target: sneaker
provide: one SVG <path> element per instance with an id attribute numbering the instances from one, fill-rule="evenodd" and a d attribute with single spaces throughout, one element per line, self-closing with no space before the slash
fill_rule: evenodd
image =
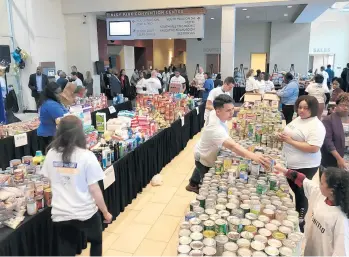
<path id="1" fill-rule="evenodd" d="M 189 185 L 186 186 L 186 190 L 190 192 L 195 192 L 193 193 L 199 194 L 199 190 L 198 186 L 193 186 L 189 184 Z"/>

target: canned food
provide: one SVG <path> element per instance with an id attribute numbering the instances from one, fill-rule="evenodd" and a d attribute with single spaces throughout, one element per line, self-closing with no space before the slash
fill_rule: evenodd
<path id="1" fill-rule="evenodd" d="M 259 234 L 268 238 L 269 237 L 272 235 L 272 232 L 269 230 L 265 228 L 262 228 L 258 230 L 258 232 Z"/>
<path id="2" fill-rule="evenodd" d="M 188 245 L 179 245 L 177 248 L 178 253 L 181 254 L 187 254 L 191 251 L 191 247 Z"/>
<path id="3" fill-rule="evenodd" d="M 280 256 L 293 256 L 293 250 L 287 247 L 281 247 L 279 250 Z"/>
<path id="4" fill-rule="evenodd" d="M 209 220 L 209 216 L 206 214 L 201 214 L 199 217 L 199 218 L 201 221 L 202 222 L 207 221 L 205 220 Z"/>
<path id="5" fill-rule="evenodd" d="M 192 225 L 190 229 L 192 232 L 202 232 L 203 231 L 203 227 L 200 225 Z"/>
<path id="6" fill-rule="evenodd" d="M 226 204 L 226 210 L 231 213 L 233 209 L 236 209 L 238 207 L 233 203 L 230 202 Z"/>
<path id="7" fill-rule="evenodd" d="M 238 250 L 238 245 L 236 243 L 232 242 L 228 242 L 224 244 L 224 251 L 235 252 Z"/>
<path id="8" fill-rule="evenodd" d="M 256 220 L 257 219 L 257 215 L 253 213 L 246 213 L 245 216 L 246 218 L 252 221 L 252 220 Z"/>
<path id="9" fill-rule="evenodd" d="M 200 206 L 200 202 L 196 200 L 194 200 L 190 202 L 190 211 L 192 212 L 195 207 L 199 207 Z"/>
<path id="10" fill-rule="evenodd" d="M 276 248 L 280 248 L 282 246 L 282 242 L 280 240 L 274 239 L 269 239 L 268 241 L 268 245 Z"/>
<path id="11" fill-rule="evenodd" d="M 190 211 L 191 212 L 186 213 L 185 217 L 185 221 L 187 221 L 191 220 L 191 219 L 196 217 L 196 214 L 194 212 Z"/>
<path id="12" fill-rule="evenodd" d="M 247 204 L 241 204 L 240 207 L 243 211 L 244 212 L 244 216 L 248 213 L 250 212 L 250 206 Z"/>
<path id="13" fill-rule="evenodd" d="M 215 247 L 216 247 L 216 241 L 212 238 L 205 238 L 203 241 L 204 246 Z"/>
<path id="14" fill-rule="evenodd" d="M 256 251 L 263 251 L 265 248 L 265 246 L 262 242 L 258 241 L 254 240 L 256 241 L 251 242 L 251 248 Z"/>
<path id="15" fill-rule="evenodd" d="M 248 225 L 244 227 L 244 230 L 253 234 L 254 236 L 257 232 L 257 227 L 256 227 L 252 225 Z"/>
<path id="16" fill-rule="evenodd" d="M 189 229 L 190 227 L 190 223 L 187 221 L 185 221 L 181 223 L 180 228 L 183 229 Z"/>
<path id="17" fill-rule="evenodd" d="M 246 239 L 242 238 L 241 238 L 237 240 L 237 244 L 239 247 L 240 248 L 247 248 L 247 250 L 250 246 L 250 241 Z"/>
<path id="18" fill-rule="evenodd" d="M 236 255 L 236 253 L 227 251 L 226 251 L 222 253 L 222 257 L 223 256 L 235 257 Z"/>
<path id="19" fill-rule="evenodd" d="M 228 230 L 227 229 L 227 221 L 222 219 L 218 219 L 215 221 L 216 227 L 215 231 L 217 235 L 226 235 Z"/>
<path id="20" fill-rule="evenodd" d="M 205 212 L 204 208 L 200 207 L 195 207 L 194 210 L 193 210 L 197 217 Z"/>
<path id="21" fill-rule="evenodd" d="M 216 249 L 213 247 L 207 246 L 202 249 L 202 253 L 206 256 L 214 256 L 216 253 Z"/>
<path id="22" fill-rule="evenodd" d="M 193 218 L 191 219 L 190 219 L 189 223 L 192 225 L 190 226 L 195 225 L 200 225 L 201 224 L 201 220 L 198 218 Z"/>
<path id="23" fill-rule="evenodd" d="M 293 231 L 294 227 L 294 223 L 291 221 L 287 220 L 283 220 L 282 225 L 289 228 Z"/>
<path id="24" fill-rule="evenodd" d="M 199 232 L 194 232 L 190 234 L 191 239 L 194 241 L 201 241 L 203 238 L 203 234 Z"/>
<path id="25" fill-rule="evenodd" d="M 276 225 L 277 227 L 281 226 L 281 224 L 278 220 L 274 219 L 275 220 L 271 220 L 270 223 Z"/>
<path id="26" fill-rule="evenodd" d="M 240 237 L 240 233 L 238 232 L 233 231 L 229 232 L 227 236 L 229 240 L 229 241 L 234 242 L 236 242 Z"/>
<path id="27" fill-rule="evenodd" d="M 297 243 L 293 241 L 290 239 L 285 239 L 282 241 L 283 245 L 283 246 L 287 247 L 293 250 L 295 250 L 296 246 L 297 248 Z"/>
<path id="28" fill-rule="evenodd" d="M 201 195 L 197 195 L 196 198 L 197 202 L 198 200 L 199 202 L 200 207 L 205 208 L 205 200 L 206 198 L 205 197 Z"/>
<path id="29" fill-rule="evenodd" d="M 254 235 L 250 232 L 246 231 L 242 231 L 244 232 L 241 232 L 241 237 L 250 241 L 254 238 Z"/>
<path id="30" fill-rule="evenodd" d="M 243 257 L 251 257 L 252 255 L 252 253 L 249 249 L 245 248 L 240 248 L 237 252 L 238 256 Z"/>
<path id="31" fill-rule="evenodd" d="M 223 169 L 223 162 L 221 161 L 215 161 L 215 173 L 216 175 L 220 175 L 222 174 L 224 170 Z"/>
<path id="32" fill-rule="evenodd" d="M 204 244 L 200 241 L 193 241 L 190 243 L 190 247 L 194 250 L 201 250 L 204 246 Z"/>
<path id="33" fill-rule="evenodd" d="M 203 231 L 203 236 L 206 238 L 211 238 L 215 237 L 216 233 L 215 235 L 215 231 L 210 230 L 207 230 Z"/>
<path id="34" fill-rule="evenodd" d="M 265 227 L 264 226 L 264 222 L 263 222 L 259 220 L 254 220 L 253 222 L 252 220 L 252 225 L 256 227 L 257 229 Z"/>
<path id="35" fill-rule="evenodd" d="M 203 252 L 200 250 L 192 250 L 191 252 L 190 250 L 189 256 L 203 256 Z"/>
<path id="36" fill-rule="evenodd" d="M 211 220 L 208 220 L 204 222 L 204 230 L 206 231 L 208 230 L 215 231 L 215 222 Z"/>
<path id="37" fill-rule="evenodd" d="M 254 240 L 257 241 L 258 241 L 264 244 L 265 245 L 266 245 L 268 241 L 267 237 L 260 235 L 255 235 Z"/>
<path id="38" fill-rule="evenodd" d="M 179 232 L 179 236 L 181 237 L 186 236 L 190 236 L 191 232 L 189 229 L 181 229 Z"/>
<path id="39" fill-rule="evenodd" d="M 275 214 L 274 210 L 269 209 L 265 208 L 266 209 L 263 209 L 262 213 L 270 219 L 274 219 L 275 215 Z"/>
<path id="40" fill-rule="evenodd" d="M 179 238 L 179 244 L 182 245 L 189 245 L 192 241 L 193 240 L 189 237 L 187 236 L 183 236 Z"/>
<path id="41" fill-rule="evenodd" d="M 287 236 L 283 233 L 279 231 L 276 231 L 272 233 L 272 237 L 277 240 L 281 241 L 285 239 L 286 237 Z"/>
<path id="42" fill-rule="evenodd" d="M 278 256 L 279 254 L 279 250 L 277 248 L 269 246 L 268 246 L 263 250 L 270 256 Z"/>
<path id="43" fill-rule="evenodd" d="M 208 215 L 211 215 L 216 213 L 216 210 L 214 209 L 205 209 L 205 213 Z"/>
<path id="44" fill-rule="evenodd" d="M 215 220 L 220 219 L 220 216 L 218 214 L 214 214 L 210 215 L 210 220 L 217 221 Z"/>
<path id="45" fill-rule="evenodd" d="M 217 211 L 225 210 L 226 208 L 227 207 L 223 204 L 217 204 L 215 208 L 216 208 L 216 212 Z"/>
<path id="46" fill-rule="evenodd" d="M 267 256 L 266 253 L 265 253 L 261 251 L 254 251 L 252 255 L 252 257 L 266 257 Z"/>

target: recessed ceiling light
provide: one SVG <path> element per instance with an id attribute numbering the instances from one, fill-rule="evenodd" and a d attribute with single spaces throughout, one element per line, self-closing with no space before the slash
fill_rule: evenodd
<path id="1" fill-rule="evenodd" d="M 168 39 L 171 40 L 171 38 Z"/>
<path id="2" fill-rule="evenodd" d="M 289 15 L 286 13 L 283 15 L 286 17 Z"/>
<path id="3" fill-rule="evenodd" d="M 288 6 L 286 7 L 288 8 L 292 8 L 292 6 L 290 5 Z"/>
<path id="4" fill-rule="evenodd" d="M 212 17 L 209 19 L 213 20 L 216 19 Z"/>
<path id="5" fill-rule="evenodd" d="M 246 16 L 247 19 L 251 18 L 249 17 L 251 16 Z"/>
<path id="6" fill-rule="evenodd" d="M 247 8 L 244 8 L 241 10 L 246 11 L 247 11 Z"/>

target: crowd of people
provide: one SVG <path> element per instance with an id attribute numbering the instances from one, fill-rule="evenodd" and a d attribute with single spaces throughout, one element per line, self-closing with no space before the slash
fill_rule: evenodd
<path id="1" fill-rule="evenodd" d="M 308 95 L 298 96 L 298 85 L 291 74 L 287 73 L 284 78 L 285 87 L 277 93 L 283 103 L 283 112 L 287 114 L 292 113 L 288 118 L 288 124 L 278 136 L 279 140 L 283 142 L 283 153 L 286 159 L 286 167 L 276 166 L 275 170 L 284 173 L 295 196 L 296 209 L 299 213 L 300 227 L 301 231 L 306 231 L 306 237 L 305 256 L 349 256 L 349 179 L 348 164 L 344 161 L 345 143 L 344 129 L 342 122 L 349 114 L 349 93 L 341 93 L 336 96 L 336 105 L 331 114 L 323 118 L 317 114 L 324 108 L 324 98 L 328 91 L 323 88 L 323 76 L 319 73 L 315 78 L 314 85 L 308 89 Z M 197 194 L 204 175 L 214 164 L 220 148 L 225 147 L 239 155 L 257 162 L 266 167 L 270 166 L 270 161 L 267 156 L 259 155 L 248 151 L 232 139 L 229 134 L 226 122 L 232 118 L 234 113 L 233 99 L 227 94 L 235 85 L 234 77 L 227 77 L 219 91 L 213 90 L 209 95 L 206 104 L 206 123 L 199 141 L 194 151 L 195 167 L 192 176 L 186 189 Z M 310 181 L 319 170 L 320 177 L 320 186 Z M 253 86 L 257 84 L 252 77 L 254 71 L 250 71 L 247 78 Z M 337 87 L 338 80 L 333 78 L 333 86 Z M 320 92 L 322 101 L 318 101 Z M 297 117 L 292 117 L 295 110 Z"/>

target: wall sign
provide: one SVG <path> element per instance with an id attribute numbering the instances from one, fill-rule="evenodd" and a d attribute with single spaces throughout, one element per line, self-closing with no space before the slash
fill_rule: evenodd
<path id="1" fill-rule="evenodd" d="M 313 48 L 313 53 L 330 53 L 331 51 L 331 49 L 329 48 Z"/>
<path id="2" fill-rule="evenodd" d="M 205 8 L 189 8 L 187 9 L 175 9 L 157 10 L 107 13 L 107 30 L 108 40 L 122 40 L 145 39 L 157 39 L 180 38 L 204 38 L 204 18 Z"/>

